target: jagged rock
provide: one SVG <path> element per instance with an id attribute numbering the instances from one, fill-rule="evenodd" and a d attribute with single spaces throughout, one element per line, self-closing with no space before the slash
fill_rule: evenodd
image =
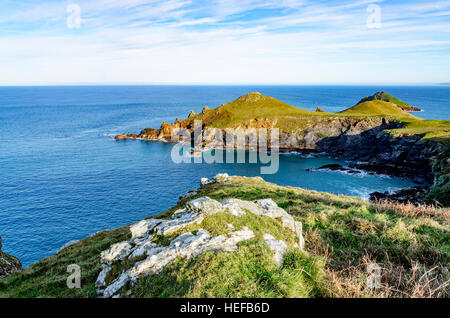
<path id="1" fill-rule="evenodd" d="M 180 202 L 189 198 L 193 196 L 197 195 L 197 191 L 191 190 L 193 191 L 189 191 L 183 194 L 179 197 L 179 202 Z"/>
<path id="2" fill-rule="evenodd" d="M 216 182 L 213 180 L 211 180 L 207 178 L 201 178 L 200 183 L 201 187 L 203 187 L 203 186 Z"/>
<path id="3" fill-rule="evenodd" d="M 248 211 L 254 214 L 259 215 L 263 215 L 262 211 L 261 211 L 259 206 L 253 202 L 249 201 L 246 201 L 238 199 L 229 199 L 222 201 L 222 204 L 230 204 L 236 207 L 240 208 L 241 211 Z M 240 214 L 239 211 L 238 214 Z"/>
<path id="4" fill-rule="evenodd" d="M 155 232 L 160 235 L 167 235 L 173 233 L 182 228 L 195 223 L 199 224 L 203 221 L 204 217 L 203 215 L 198 215 L 187 213 L 182 216 L 176 219 L 173 219 L 163 222 L 155 228 Z"/>
<path id="5" fill-rule="evenodd" d="M 202 110 L 202 114 L 206 114 L 210 109 L 208 106 L 204 106 Z"/>
<path id="6" fill-rule="evenodd" d="M 122 260 L 130 254 L 132 246 L 127 242 L 121 242 L 113 245 L 107 250 L 101 253 L 101 262 L 103 263 L 110 264 L 120 260 Z"/>
<path id="7" fill-rule="evenodd" d="M 213 178 L 216 182 L 220 183 L 223 183 L 228 181 L 232 178 L 226 173 L 220 173 L 222 174 L 218 174 Z"/>
<path id="8" fill-rule="evenodd" d="M 136 239 L 141 238 L 148 234 L 158 225 L 162 222 L 162 220 L 154 219 L 146 219 L 148 220 L 143 220 L 136 223 L 130 226 L 130 230 L 132 234 L 132 238 Z"/>
<path id="9" fill-rule="evenodd" d="M 224 207 L 217 201 L 209 198 L 210 197 L 202 197 L 195 200 L 191 201 L 186 204 L 186 208 L 188 212 L 195 213 L 201 213 L 207 216 L 222 212 L 224 211 Z"/>
<path id="10" fill-rule="evenodd" d="M 147 258 L 139 262 L 129 270 L 124 272 L 108 286 L 103 290 L 101 289 L 97 291 L 98 295 L 105 297 L 112 297 L 128 282 L 135 282 L 140 276 L 152 274 L 159 274 L 163 269 L 167 265 L 178 257 L 183 258 L 191 258 L 200 254 L 206 251 L 218 251 L 231 252 L 236 251 L 238 243 L 253 238 L 254 232 L 245 227 L 243 230 L 230 233 L 230 237 L 218 236 L 211 239 L 208 231 L 201 229 L 196 234 L 188 233 L 182 234 L 172 241 L 168 247 L 161 247 L 155 246 L 147 250 Z M 104 282 L 108 269 L 104 268 L 97 281 L 97 287 L 105 287 Z"/>
<path id="11" fill-rule="evenodd" d="M 299 246 L 303 248 L 302 226 L 300 222 L 295 222 L 291 216 L 270 199 L 265 199 L 254 202 L 232 199 L 225 200 L 221 203 L 208 197 L 202 197 L 186 203 L 185 208 L 175 211 L 169 220 L 160 220 L 152 219 L 140 221 L 130 226 L 133 237 L 127 242 L 123 242 L 112 245 L 109 249 L 101 253 L 101 261 L 103 268 L 96 282 L 97 294 L 102 297 L 114 297 L 123 286 L 128 283 L 134 284 L 139 277 L 150 274 L 159 274 L 163 268 L 178 257 L 191 258 L 207 251 L 221 252 L 233 252 L 237 250 L 239 243 L 255 238 L 254 232 L 246 226 L 236 232 L 232 224 L 228 224 L 227 228 L 231 231 L 226 235 L 211 237 L 209 232 L 201 228 L 196 234 L 188 232 L 180 235 L 170 242 L 169 246 L 159 246 L 152 241 L 155 235 L 167 235 L 194 223 L 200 224 L 205 217 L 219 213 L 226 212 L 240 216 L 247 212 L 279 219 L 283 226 L 295 232 L 299 237 Z M 115 264 L 125 259 L 129 262 L 136 259 L 136 263 L 126 270 L 110 284 L 107 286 L 105 280 Z M 274 239 L 273 237 L 265 236 L 266 243 L 274 251 L 277 264 L 281 264 L 283 256 L 287 247 L 285 243 Z"/>
<path id="12" fill-rule="evenodd" d="M 236 202 L 236 199 L 226 199 L 221 202 L 222 206 L 231 214 L 239 217 L 245 214 L 238 202 Z"/>
<path id="13" fill-rule="evenodd" d="M 19 259 L 6 253 L 2 252 L 2 239 L 0 236 L 0 279 L 4 278 L 15 272 L 20 270 L 22 267 L 22 265 Z"/>
<path id="14" fill-rule="evenodd" d="M 284 256 L 287 250 L 287 246 L 285 242 L 281 240 L 276 240 L 273 236 L 269 234 L 265 234 L 263 237 L 266 244 L 274 253 L 274 260 L 280 268 L 282 265 Z"/>

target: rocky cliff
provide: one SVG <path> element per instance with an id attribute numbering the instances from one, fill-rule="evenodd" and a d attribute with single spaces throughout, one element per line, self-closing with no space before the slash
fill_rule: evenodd
<path id="1" fill-rule="evenodd" d="M 411 122 L 419 126 L 426 122 L 403 111 L 400 106 L 407 104 L 385 93 L 372 96 L 356 106 L 338 114 L 318 112 L 297 111 L 288 105 L 257 93 L 252 93 L 215 109 L 204 109 L 200 115 L 191 114 L 187 119 L 170 124 L 164 122 L 159 129 L 143 129 L 139 135 L 118 135 L 115 140 L 132 139 L 161 140 L 172 142 L 172 136 L 184 128 L 193 141 L 195 120 L 202 120 L 202 149 L 215 149 L 227 146 L 225 133 L 228 128 L 234 128 L 236 134 L 248 135 L 254 133 L 254 128 L 280 129 L 279 147 L 281 151 L 309 151 L 326 153 L 330 156 L 359 162 L 354 167 L 359 169 L 399 177 L 410 178 L 427 190 L 438 187 L 439 195 L 432 198 L 427 202 L 449 205 L 449 194 L 442 193 L 442 184 L 447 190 L 448 178 L 448 160 L 450 156 L 445 142 L 440 142 L 430 138 L 423 138 L 426 132 L 421 128 L 418 133 L 399 133 L 391 130 L 401 130 Z M 444 131 L 450 130 L 444 122 Z M 382 100 L 388 95 L 389 102 Z M 222 136 L 220 142 L 217 141 L 217 136 Z M 439 164 L 435 163 L 435 158 L 439 158 Z"/>
<path id="2" fill-rule="evenodd" d="M 21 269 L 22 268 L 21 263 L 17 258 L 2 252 L 2 239 L 0 236 L 0 279 L 4 278 L 12 273 Z"/>

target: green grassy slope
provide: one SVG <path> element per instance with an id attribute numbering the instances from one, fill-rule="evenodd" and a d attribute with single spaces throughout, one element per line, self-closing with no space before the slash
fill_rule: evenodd
<path id="1" fill-rule="evenodd" d="M 283 121 L 283 119 L 309 117 L 318 117 L 331 116 L 334 114 L 323 112 L 320 113 L 301 109 L 287 104 L 274 98 L 255 92 L 243 96 L 229 103 L 223 105 L 215 109 L 208 110 L 205 114 L 199 114 L 189 119 L 192 120 L 202 120 L 207 127 L 224 128 L 229 128 L 236 127 L 244 123 L 257 118 L 263 119 Z"/>
<path id="2" fill-rule="evenodd" d="M 397 98 L 396 98 L 389 94 L 385 92 L 378 92 L 374 94 L 375 95 L 364 97 L 360 102 L 360 103 L 368 101 L 378 100 L 387 102 L 392 103 L 400 107 L 407 107 L 412 106 L 407 103 Z"/>
<path id="3" fill-rule="evenodd" d="M 414 116 L 407 112 L 402 110 L 396 106 L 390 103 L 383 101 L 377 100 L 373 100 L 360 103 L 350 108 L 339 113 L 340 114 L 346 116 L 380 116 L 391 117 L 401 119 L 419 119 L 418 117 Z"/>
<path id="4" fill-rule="evenodd" d="M 449 210 L 384 204 L 370 204 L 360 199 L 274 185 L 255 178 L 234 178 L 224 184 L 211 184 L 199 189 L 197 197 L 206 195 L 214 199 L 237 198 L 248 200 L 271 198 L 303 224 L 306 247 L 304 252 L 291 248 L 295 236 L 274 220 L 249 214 L 240 218 L 222 213 L 207 217 L 200 226 L 215 235 L 226 233 L 226 225 L 232 223 L 237 229 L 246 225 L 255 232 L 256 238 L 240 244 L 237 253 L 204 253 L 190 260 L 181 259 L 171 264 L 160 274 L 141 279 L 136 286 L 123 291 L 124 297 L 358 297 L 377 296 L 400 297 L 450 297 L 448 267 L 450 248 Z M 130 234 L 127 226 L 117 230 L 100 233 L 69 247 L 21 272 L 0 281 L 0 297 L 94 297 L 94 283 L 100 270 L 100 253 L 114 243 L 129 239 Z M 281 268 L 277 268 L 272 259 L 272 255 L 260 238 L 263 233 L 270 233 L 279 239 L 284 239 L 290 248 Z M 66 284 L 67 274 L 66 269 L 69 264 L 80 264 L 82 272 L 82 289 L 67 289 Z M 381 289 L 371 289 L 366 287 L 367 265 L 375 263 L 382 267 Z M 158 238 L 156 243 L 164 245 L 173 239 L 173 235 Z M 158 217 L 166 218 L 186 202 L 181 203 Z M 188 231 L 195 231 L 199 226 L 193 224 Z"/>

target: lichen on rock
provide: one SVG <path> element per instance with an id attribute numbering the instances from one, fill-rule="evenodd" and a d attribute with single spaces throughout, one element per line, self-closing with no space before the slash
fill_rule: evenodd
<path id="1" fill-rule="evenodd" d="M 22 267 L 21 263 L 19 259 L 6 253 L 2 252 L 2 239 L 0 236 L 0 279 L 4 278 L 17 271 L 21 269 Z"/>
<path id="2" fill-rule="evenodd" d="M 229 231 L 226 235 L 219 235 L 212 237 L 210 232 L 202 228 L 193 233 L 187 230 L 183 233 L 182 230 L 193 223 L 201 225 L 204 219 L 221 213 L 225 213 L 240 217 L 247 213 L 251 213 L 258 216 L 264 216 L 279 220 L 283 227 L 297 234 L 299 241 L 295 246 L 303 248 L 303 242 L 301 222 L 297 222 L 271 199 L 265 199 L 254 202 L 235 199 L 227 199 L 220 202 L 208 197 L 201 197 L 185 203 L 184 208 L 176 210 L 168 220 L 152 219 L 143 220 L 130 226 L 132 237 L 129 241 L 114 244 L 107 250 L 101 253 L 101 263 L 103 268 L 98 277 L 95 285 L 98 297 L 116 297 L 120 294 L 120 290 L 127 284 L 135 284 L 139 278 L 148 275 L 158 275 L 169 264 L 179 258 L 185 258 L 190 259 L 208 251 L 215 252 L 234 252 L 238 250 L 238 244 L 256 238 L 253 229 L 244 226 L 237 231 L 231 223 L 226 226 Z M 265 242 L 274 253 L 274 260 L 280 267 L 287 248 L 286 243 L 279 241 L 268 234 L 263 237 Z M 155 242 L 154 238 L 162 236 L 169 238 L 170 242 L 162 246 Z M 213 178 L 213 182 L 223 182 L 224 178 L 229 179 L 228 175 L 219 175 Z M 121 273 L 113 277 L 113 268 L 121 268 Z M 182 234 L 175 237 L 170 236 L 177 232 Z"/>

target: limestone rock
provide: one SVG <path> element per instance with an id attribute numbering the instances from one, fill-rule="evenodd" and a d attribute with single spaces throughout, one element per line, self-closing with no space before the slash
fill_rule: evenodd
<path id="1" fill-rule="evenodd" d="M 235 199 L 224 200 L 220 203 L 208 197 L 202 197 L 186 203 L 185 207 L 174 212 L 170 219 L 166 220 L 149 219 L 138 222 L 129 227 L 133 237 L 127 242 L 123 242 L 112 245 L 109 249 L 101 253 L 102 270 L 99 275 L 96 284 L 97 294 L 102 297 L 116 297 L 121 288 L 128 283 L 134 284 L 141 276 L 152 274 L 158 274 L 169 264 L 177 258 L 191 258 L 208 251 L 221 252 L 233 252 L 237 250 L 239 243 L 255 238 L 255 233 L 250 229 L 245 227 L 237 231 L 231 223 L 226 226 L 230 232 L 225 235 L 211 237 L 209 232 L 203 229 L 198 230 L 196 234 L 188 232 L 182 234 L 173 239 L 168 246 L 159 246 L 151 240 L 157 235 L 166 235 L 182 229 L 193 223 L 201 224 L 205 217 L 223 212 L 227 212 L 237 216 L 243 216 L 246 212 L 278 219 L 284 226 L 297 234 L 299 238 L 299 245 L 302 249 L 304 244 L 302 233 L 302 224 L 297 222 L 271 199 L 265 199 L 252 202 Z M 287 247 L 283 241 L 278 241 L 267 233 L 263 239 L 273 252 L 275 260 L 280 267 Z M 107 285 L 106 278 L 117 263 L 130 264 L 129 268 L 124 270 L 113 282 Z M 126 258 L 128 263 L 123 263 Z"/>
<path id="2" fill-rule="evenodd" d="M 189 119 L 195 116 L 196 114 L 194 110 L 191 110 L 188 116 L 188 120 Z"/>
<path id="3" fill-rule="evenodd" d="M 245 214 L 245 213 L 240 206 L 238 202 L 234 201 L 237 199 L 226 199 L 221 202 L 222 206 L 231 214 L 239 217 Z"/>
<path id="4" fill-rule="evenodd" d="M 0 236 L 0 279 L 4 278 L 13 273 L 21 269 L 22 267 L 21 263 L 19 259 L 15 257 L 5 253 L 1 251 L 2 247 L 2 239 Z"/>
<path id="5" fill-rule="evenodd" d="M 206 114 L 210 109 L 208 106 L 204 106 L 202 110 L 202 114 Z"/>
<path id="6" fill-rule="evenodd" d="M 101 262 L 103 263 L 110 264 L 123 259 L 128 256 L 130 252 L 132 247 L 131 246 L 128 242 L 120 242 L 122 243 L 117 243 L 113 245 L 107 250 L 101 253 Z"/>
<path id="7" fill-rule="evenodd" d="M 209 198 L 210 197 L 202 197 L 195 200 L 191 201 L 186 204 L 186 208 L 189 212 L 198 214 L 200 213 L 206 216 L 215 214 L 224 211 L 224 207 L 217 201 Z"/>
<path id="8" fill-rule="evenodd" d="M 130 230 L 132 234 L 132 238 L 136 239 L 137 238 L 141 238 L 148 234 L 158 225 L 162 222 L 162 220 L 154 219 L 146 219 L 148 220 L 143 220 L 136 223 L 130 226 Z"/>
<path id="9" fill-rule="evenodd" d="M 179 197 L 179 202 L 180 202 L 193 196 L 197 195 L 197 191 L 191 190 L 193 191 L 189 191 L 183 194 Z"/>
<path id="10" fill-rule="evenodd" d="M 273 236 L 269 234 L 265 234 L 263 237 L 264 241 L 269 248 L 274 252 L 274 260 L 280 268 L 282 265 L 284 256 L 287 250 L 287 246 L 285 242 L 281 240 L 276 240 Z"/>

